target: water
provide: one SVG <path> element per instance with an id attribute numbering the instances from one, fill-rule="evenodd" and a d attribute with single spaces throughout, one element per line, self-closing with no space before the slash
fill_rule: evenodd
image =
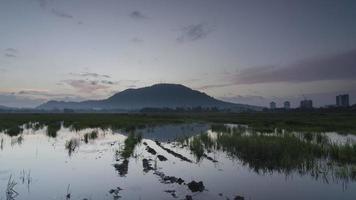
<path id="1" fill-rule="evenodd" d="M 325 172 L 325 168 L 318 168 L 321 172 L 317 172 L 319 178 L 309 170 L 301 171 L 295 168 L 295 165 L 276 165 L 274 169 L 266 169 L 266 165 L 257 165 L 248 159 L 238 158 L 232 149 L 226 146 L 215 148 L 217 144 L 224 145 L 218 138 L 222 135 L 231 133 L 227 130 L 211 129 L 209 124 L 184 124 L 182 125 L 168 125 L 143 129 L 138 131 L 143 137 L 142 141 L 136 146 L 132 156 L 128 160 L 127 172 L 120 173 L 113 165 L 125 162 L 119 152 L 123 150 L 127 132 L 116 130 L 87 129 L 76 132 L 63 127 L 59 130 L 56 137 L 47 136 L 45 127 L 39 130 L 27 129 L 20 135 L 11 137 L 0 132 L 0 199 L 6 199 L 6 189 L 10 175 L 17 184 L 13 188 L 19 194 L 13 196 L 15 200 L 66 199 L 70 193 L 70 199 L 116 199 L 120 198 L 125 199 L 183 199 L 190 194 L 194 199 L 233 199 L 238 195 L 248 199 L 356 199 L 356 183 L 352 176 L 337 176 L 333 173 L 338 165 L 324 164 L 330 161 L 317 158 L 318 164 L 327 167 L 329 171 Z M 205 155 L 200 157 L 186 145 L 188 141 L 192 141 L 194 137 L 200 137 L 200 134 L 209 136 L 213 142 L 213 148 L 204 148 Z M 335 133 L 325 133 L 325 137 L 332 142 L 338 142 L 343 143 L 352 142 L 356 138 L 351 135 L 339 135 Z M 201 192 L 192 192 L 186 184 L 194 180 L 203 182 L 205 190 Z M 184 184 L 162 182 L 163 175 L 184 179 Z M 152 169 L 144 171 L 142 159 L 148 159 Z M 190 161 L 185 161 L 176 157 L 164 149 L 169 149 Z M 84 135 L 93 131 L 97 132 L 97 136 L 86 140 Z M 153 155 L 146 150 L 147 146 L 155 150 L 157 154 Z M 156 155 L 163 155 L 168 161 L 159 161 Z M 249 133 L 249 129 L 243 129 L 242 134 Z M 174 141 L 182 136 L 186 139 L 184 143 L 182 139 Z M 231 129 L 239 126 L 229 125 Z M 68 141 L 73 141 L 69 148 Z"/>

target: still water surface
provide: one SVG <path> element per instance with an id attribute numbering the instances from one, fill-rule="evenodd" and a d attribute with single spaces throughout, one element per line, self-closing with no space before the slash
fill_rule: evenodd
<path id="1" fill-rule="evenodd" d="M 63 199 L 90 199 L 94 200 L 113 199 L 185 199 L 188 194 L 194 199 L 234 199 L 237 195 L 249 199 L 356 199 L 356 168 L 350 164 L 352 172 L 342 176 L 337 176 L 338 167 L 330 167 L 330 161 L 318 158 L 316 162 L 324 167 L 320 167 L 317 172 L 307 169 L 303 171 L 294 165 L 290 167 L 283 164 L 275 167 L 265 166 L 254 159 L 243 158 L 236 149 L 231 149 L 222 142 L 215 142 L 225 134 L 233 134 L 228 130 L 240 127 L 236 125 L 226 125 L 227 129 L 212 129 L 209 124 L 185 124 L 181 125 L 167 125 L 142 129 L 135 132 L 142 134 L 143 139 L 137 144 L 131 157 L 127 159 L 127 170 L 120 171 L 114 166 L 125 162 L 119 153 L 124 147 L 124 142 L 129 133 L 119 130 L 88 129 L 77 131 L 62 127 L 58 132 L 56 137 L 47 136 L 45 127 L 39 130 L 27 129 L 19 136 L 10 137 L 4 133 L 0 133 L 0 199 L 4 200 L 11 197 L 6 197 L 6 189 L 10 177 L 16 184 L 13 189 L 19 194 L 12 197 L 16 200 Z M 354 135 L 340 135 L 336 133 L 326 133 L 322 136 L 335 143 L 354 143 L 356 139 Z M 205 141 L 203 151 L 204 155 L 199 155 L 188 146 L 199 135 L 204 135 Z M 192 180 L 204 183 L 204 192 L 192 192 L 187 185 Z M 180 184 L 176 182 L 163 181 L 164 176 L 180 178 L 185 182 Z M 151 168 L 147 169 L 143 163 L 143 159 L 147 159 Z M 156 155 L 163 155 L 167 161 L 160 161 Z M 155 155 L 147 151 L 148 146 L 155 150 Z M 84 135 L 93 132 L 98 133 L 92 137 Z M 180 159 L 175 155 L 178 154 L 188 160 Z M 244 129 L 242 134 L 248 134 L 248 129 Z M 212 147 L 207 146 L 207 137 Z M 277 133 L 268 133 L 273 136 Z M 301 137 L 298 133 L 292 133 Z"/>

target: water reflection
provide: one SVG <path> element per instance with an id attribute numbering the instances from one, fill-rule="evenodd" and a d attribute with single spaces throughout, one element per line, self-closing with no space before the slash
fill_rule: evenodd
<path id="1" fill-rule="evenodd" d="M 6 191 L 9 184 L 12 197 L 17 200 L 54 199 L 69 199 L 111 199 L 115 198 L 138 199 L 182 199 L 186 198 L 201 199 L 232 199 L 236 197 L 248 199 L 312 199 L 316 196 L 309 196 L 307 191 L 315 190 L 317 198 L 340 197 L 351 200 L 356 194 L 352 187 L 356 187 L 356 145 L 352 135 L 341 136 L 336 133 L 287 132 L 279 129 L 258 131 L 246 126 L 217 124 L 201 124 L 165 125 L 158 127 L 143 127 L 139 129 L 121 129 L 88 128 L 82 129 L 68 123 L 54 123 L 45 124 L 29 123 L 12 130 L 0 133 L 0 191 Z M 296 195 L 291 193 L 295 187 L 300 186 L 302 182 L 303 187 L 299 188 L 302 194 Z M 7 193 L 1 193 L 0 198 L 7 198 Z M 263 188 L 275 191 L 271 193 L 266 192 Z M 252 190 L 253 186 L 257 186 L 258 190 Z M 64 189 L 70 185 L 70 191 Z"/>

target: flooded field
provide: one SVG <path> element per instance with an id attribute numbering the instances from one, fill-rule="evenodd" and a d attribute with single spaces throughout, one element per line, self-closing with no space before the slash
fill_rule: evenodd
<path id="1" fill-rule="evenodd" d="M 70 125 L 58 124 L 54 126 L 45 126 L 34 123 L 29 123 L 15 130 L 4 130 L 0 134 L 0 200 L 74 199 L 78 200 L 129 199 L 272 199 L 356 199 L 356 136 L 345 133 L 328 132 L 324 133 L 285 131 L 279 128 L 272 131 L 256 131 L 251 127 L 233 124 L 199 123 L 173 124 L 143 127 L 131 130 L 126 129 L 94 128 L 77 129 Z"/>

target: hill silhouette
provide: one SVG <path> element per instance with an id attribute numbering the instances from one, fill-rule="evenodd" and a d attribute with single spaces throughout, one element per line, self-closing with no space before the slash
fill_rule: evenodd
<path id="1" fill-rule="evenodd" d="M 103 109 L 108 110 L 113 109 L 132 110 L 136 110 L 144 108 L 158 108 L 195 107 L 216 107 L 222 109 L 230 108 L 243 110 L 250 109 L 257 109 L 260 107 L 240 104 L 236 104 L 219 100 L 207 95 L 207 94 L 189 88 L 183 85 L 177 84 L 157 84 L 152 86 L 135 89 L 128 89 L 115 94 L 107 99 L 99 100 L 93 100 L 78 102 L 50 101 L 37 107 L 39 109 L 51 110 L 52 109 L 75 109 L 73 110 L 81 109 L 85 110 L 92 109 Z"/>

